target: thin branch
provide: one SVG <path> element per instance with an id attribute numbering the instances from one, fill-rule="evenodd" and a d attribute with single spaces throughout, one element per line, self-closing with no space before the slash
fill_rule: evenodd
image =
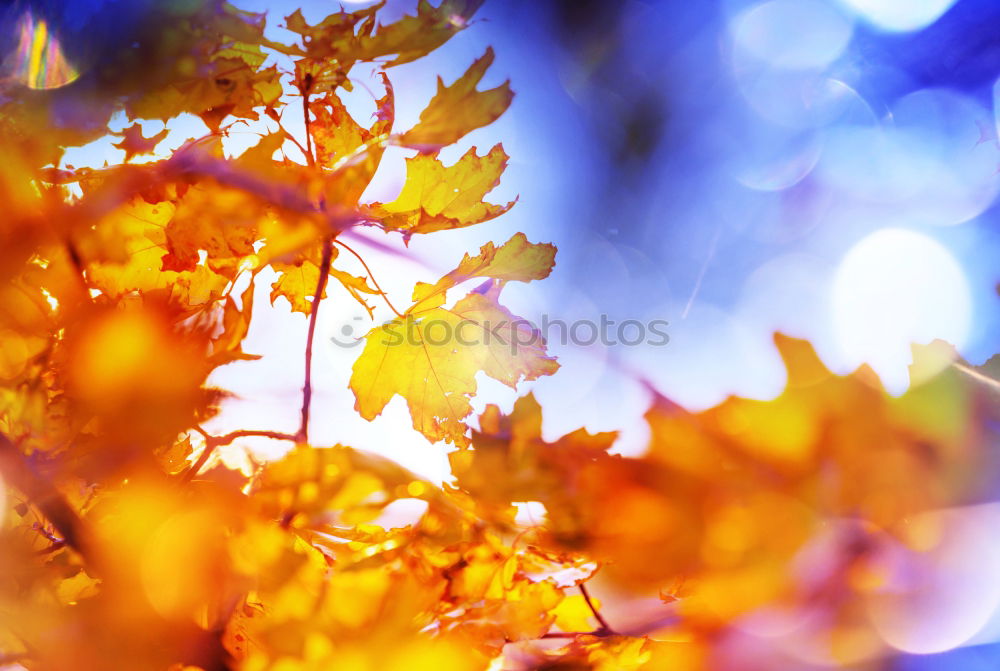
<path id="1" fill-rule="evenodd" d="M 600 625 L 600 629 L 597 631 L 602 631 L 613 635 L 614 631 L 604 618 L 594 604 L 588 591 L 584 583 L 580 583 L 578 586 L 585 600 L 587 605 Z"/>
<path id="2" fill-rule="evenodd" d="M 603 637 L 616 636 L 638 637 L 645 636 L 658 630 L 678 623 L 679 618 L 675 613 L 620 631 L 616 631 L 603 627 L 587 632 L 548 632 L 541 635 L 539 639 L 568 639 L 583 636 Z"/>
<path id="3" fill-rule="evenodd" d="M 29 461 L 16 445 L 5 436 L 0 433 L 0 468 L 8 482 L 24 493 L 49 521 L 62 537 L 63 542 L 81 554 L 93 567 L 94 557 L 89 534 L 83 521 L 58 490 L 47 480 L 37 473 Z"/>
<path id="4" fill-rule="evenodd" d="M 297 440 L 296 436 L 288 433 L 265 430 L 238 430 L 219 436 L 213 436 L 209 434 L 201 427 L 196 425 L 192 428 L 205 438 L 205 448 L 194 463 L 185 471 L 182 477 L 182 482 L 189 482 L 204 466 L 216 448 L 230 444 L 237 439 L 244 437 L 262 437 L 293 442 Z"/>
<path id="5" fill-rule="evenodd" d="M 68 544 L 63 540 L 59 540 L 52 543 L 51 545 L 36 552 L 37 555 L 45 555 L 53 553 L 63 548 Z"/>
<path id="6" fill-rule="evenodd" d="M 240 438 L 247 437 L 262 437 L 276 440 L 291 441 L 296 441 L 296 435 L 283 432 L 264 430 L 237 430 L 218 437 L 213 437 L 213 442 L 215 447 L 227 445 Z"/>
<path id="7" fill-rule="evenodd" d="M 304 147 L 293 134 L 284 129 L 284 127 L 279 125 L 285 137 L 286 137 L 293 142 L 293 143 L 306 158 L 307 162 L 310 160 L 311 152 Z"/>
<path id="8" fill-rule="evenodd" d="M 605 631 L 602 629 L 597 629 L 593 631 L 551 631 L 545 634 L 543 634 L 538 638 L 575 638 L 578 636 L 596 636 L 600 637 L 605 636 L 612 636 L 611 632 Z"/>
<path id="9" fill-rule="evenodd" d="M 309 88 L 303 88 L 301 91 L 302 99 L 303 117 L 305 130 L 306 146 L 307 150 L 306 155 L 307 161 L 309 166 L 314 166 L 315 164 L 310 127 L 309 110 Z M 307 73 L 307 78 L 308 82 L 307 87 L 311 87 L 311 78 Z"/>
<path id="10" fill-rule="evenodd" d="M 386 294 L 381 288 L 370 268 L 361 256 L 352 248 L 338 239 L 334 239 L 334 242 L 344 248 L 359 260 L 370 278 L 376 289 L 385 301 L 388 306 L 400 319 L 404 317 L 393 305 Z"/>
<path id="11" fill-rule="evenodd" d="M 301 412 L 301 423 L 296 437 L 301 441 L 307 441 L 310 410 L 312 395 L 312 362 L 313 344 L 321 299 L 324 293 L 328 280 L 332 257 L 332 238 L 324 238 L 318 281 L 311 307 L 305 353 L 305 370 Z"/>

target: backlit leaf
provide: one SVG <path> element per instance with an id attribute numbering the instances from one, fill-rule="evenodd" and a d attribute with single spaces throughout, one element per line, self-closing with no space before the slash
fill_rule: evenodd
<path id="1" fill-rule="evenodd" d="M 420 116 L 419 123 L 400 137 L 400 143 L 424 152 L 434 153 L 442 147 L 453 143 L 471 131 L 491 123 L 498 118 L 510 105 L 513 95 L 508 82 L 492 89 L 481 91 L 476 88 L 494 59 L 493 48 L 488 48 L 484 55 L 475 61 L 466 73 L 448 87 L 439 77 L 437 92 Z"/>
<path id="2" fill-rule="evenodd" d="M 414 233 L 428 233 L 440 230 L 470 226 L 487 221 L 503 214 L 513 206 L 513 201 L 503 206 L 484 202 L 485 195 L 498 185 L 508 158 L 499 143 L 484 156 L 479 157 L 474 146 L 452 166 L 444 166 L 437 157 L 420 155 L 407 159 L 407 179 L 399 196 L 392 203 L 372 203 L 367 209 L 387 230 L 401 231 L 407 237 Z"/>

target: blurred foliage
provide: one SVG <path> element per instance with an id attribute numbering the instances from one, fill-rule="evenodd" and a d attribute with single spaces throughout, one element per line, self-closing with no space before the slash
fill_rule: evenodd
<path id="1" fill-rule="evenodd" d="M 377 455 L 339 445 L 320 449 L 309 444 L 311 340 L 327 282 L 338 281 L 363 305 L 384 297 L 373 277 L 354 276 L 336 266 L 357 224 L 407 236 L 479 224 L 512 207 L 483 202 L 507 165 L 502 145 L 444 166 L 436 152 L 500 116 L 511 102 L 510 86 L 477 88 L 493 57 L 489 50 L 453 84 L 441 83 L 414 128 L 394 132 L 393 67 L 425 56 L 467 25 L 478 1 L 420 2 L 414 13 L 383 24 L 378 5 L 308 23 L 298 11 L 285 19 L 299 41 L 286 44 L 264 38 L 264 17 L 213 1 L 149 3 L 128 37 L 109 40 L 90 62 L 66 48 L 81 74 L 69 82 L 36 76 L 48 57 L 13 63 L 0 95 L 0 201 L 0 463 L 6 488 L 0 546 L 0 648 L 3 660 L 31 669 L 670 669 L 728 669 L 718 652 L 738 619 L 763 607 L 814 612 L 807 634 L 837 662 L 875 664 L 885 650 L 863 606 L 892 588 L 886 547 L 916 554 L 935 546 L 938 530 L 909 524 L 921 512 L 972 499 L 977 491 L 982 418 L 995 411 L 991 385 L 942 362 L 952 355 L 939 345 L 917 351 L 914 388 L 900 398 L 889 397 L 866 369 L 844 377 L 827 372 L 806 342 L 777 337 L 788 371 L 788 389 L 772 402 L 737 399 L 693 415 L 658 395 L 646 416 L 651 438 L 645 456 L 614 455 L 615 434 L 577 431 L 550 442 L 542 436 L 542 409 L 529 394 L 508 415 L 489 405 L 473 429 L 467 424 L 479 371 L 513 387 L 558 369 L 540 342 L 511 351 L 523 326 L 498 300 L 506 282 L 545 279 L 555 262 L 555 247 L 516 235 L 503 245 L 488 244 L 435 283 L 416 283 L 412 306 L 369 334 L 351 380 L 358 412 L 372 420 L 396 394 L 407 400 L 414 427 L 429 439 L 451 441 L 454 484 L 438 486 Z M 257 275 L 267 265 L 279 273 L 270 293 L 311 318 L 300 426 L 288 431 L 251 427 L 219 437 L 201 430 L 227 393 L 204 383 L 213 368 L 256 356 L 244 351 Z M 109 117 L 121 109 L 133 121 L 197 114 L 211 130 L 160 160 L 133 164 L 164 139 L 132 124 L 120 134 L 126 162 L 97 169 L 62 166 L 61 152 L 106 134 Z M 390 204 L 359 202 L 389 144 L 413 149 L 401 195 Z M 656 612 L 643 622 L 614 626 L 585 585 L 598 573 L 608 593 L 659 595 Z M 293 444 L 284 459 L 235 471 L 213 463 L 216 451 L 250 435 Z M 354 118 L 339 98 L 357 64 L 372 64 L 381 89 L 370 126 Z M 499 325 L 493 342 L 434 344 L 423 328 L 448 319 Z M 234 123 L 263 118 L 277 127 L 239 156 L 226 158 L 220 142 Z M 24 39 L 43 55 L 58 52 L 41 7 Z M 380 516 L 399 501 L 422 509 L 415 522 L 392 528 Z M 305 115 L 306 136 L 296 138 L 281 123 L 286 114 Z M 527 501 L 543 506 L 544 518 L 527 525 L 516 512 Z M 384 331 L 404 325 L 417 339 L 387 346 Z M 818 547 L 825 560 L 811 571 L 796 570 L 802 556 Z M 485 283 L 448 306 L 448 292 L 471 280 Z M 288 72 L 267 63 L 270 53 L 290 58 Z"/>

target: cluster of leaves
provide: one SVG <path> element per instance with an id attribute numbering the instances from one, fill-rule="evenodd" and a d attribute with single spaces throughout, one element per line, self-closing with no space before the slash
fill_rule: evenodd
<path id="1" fill-rule="evenodd" d="M 906 526 L 915 513 L 956 500 L 971 485 L 983 395 L 953 368 L 932 375 L 900 399 L 889 398 L 864 370 L 844 378 L 826 371 L 805 342 L 777 339 L 789 371 L 788 391 L 771 403 L 736 399 L 694 415 L 657 396 L 647 415 L 651 436 L 647 455 L 628 459 L 609 452 L 617 436 L 576 431 L 550 443 L 541 437 L 542 410 L 529 394 L 506 416 L 492 405 L 469 427 L 479 371 L 512 387 L 558 369 L 541 342 L 512 354 L 503 343 L 518 340 L 517 319 L 498 301 L 505 282 L 543 279 L 554 266 L 555 248 L 517 235 L 503 245 L 488 244 L 435 283 L 417 283 L 410 307 L 370 333 L 350 380 L 359 414 L 373 420 L 396 394 L 407 400 L 414 428 L 432 441 L 450 442 L 454 483 L 439 487 L 378 456 L 344 446 L 310 447 L 311 356 L 316 316 L 328 282 L 338 281 L 365 307 L 384 296 L 372 276 L 355 276 L 337 267 L 357 225 L 409 236 L 483 223 L 512 207 L 485 202 L 508 160 L 500 144 L 482 156 L 473 148 L 448 167 L 436 153 L 499 117 L 512 101 L 508 84 L 480 91 L 491 50 L 449 86 L 442 82 L 413 129 L 395 132 L 392 67 L 423 57 L 468 24 L 477 0 L 420 1 L 415 14 L 382 24 L 378 5 L 308 23 L 298 11 L 285 19 L 298 41 L 285 45 L 264 37 L 264 18 L 216 1 L 164 5 L 163 29 L 140 50 L 165 66 L 138 73 L 128 58 L 57 92 L 10 88 L 0 108 L 0 202 L 0 466 L 7 489 L 0 543 L 0 653 L 29 669 L 662 669 L 725 668 L 721 644 L 732 621 L 763 606 L 808 609 L 822 602 L 825 615 L 810 631 L 836 658 L 881 645 L 866 621 L 865 600 L 879 598 L 886 539 L 917 551 L 933 541 Z M 270 299 L 282 297 L 310 320 L 300 425 L 293 429 L 251 428 L 216 437 L 202 431 L 224 394 L 204 383 L 213 369 L 244 358 L 257 274 L 267 266 L 277 272 Z M 61 151 L 101 134 L 111 112 L 122 107 L 132 120 L 199 114 L 211 131 L 160 161 L 129 163 L 164 140 L 133 125 L 121 135 L 127 162 L 94 170 L 61 166 Z M 585 585 L 598 572 L 609 587 L 662 596 L 656 617 L 626 626 L 609 624 Z M 250 435 L 292 443 L 288 456 L 246 474 L 207 466 L 214 451 Z M 360 200 L 390 144 L 413 150 L 401 195 L 387 204 Z M 381 90 L 370 126 L 355 119 L 340 98 L 358 64 L 374 65 Z M 425 323 L 440 321 L 508 325 L 475 344 L 435 344 L 422 336 Z M 225 157 L 221 144 L 230 120 L 268 119 L 274 129 L 238 157 Z M 55 101 L 83 85 L 92 95 L 84 124 L 60 122 Z M 803 550 L 819 540 L 829 544 L 832 562 L 806 579 L 793 569 Z M 381 522 L 385 509 L 401 501 L 422 511 L 413 523 L 395 528 Z M 523 524 L 516 510 L 528 501 L 545 508 L 537 523 Z M 404 326 L 417 339 L 390 346 L 381 331 Z M 282 125 L 287 114 L 303 115 L 306 135 L 297 138 Z M 481 285 L 449 305 L 447 292 L 473 279 Z M 271 53 L 290 59 L 289 72 L 264 64 Z"/>

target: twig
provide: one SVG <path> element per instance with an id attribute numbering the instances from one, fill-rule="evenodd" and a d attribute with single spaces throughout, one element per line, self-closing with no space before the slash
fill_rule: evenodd
<path id="1" fill-rule="evenodd" d="M 303 117 L 305 130 L 306 146 L 307 150 L 306 157 L 309 166 L 314 166 L 315 164 L 310 127 L 309 112 L 309 91 L 312 85 L 312 79 L 311 75 L 307 73 L 305 86 L 300 90 L 302 97 Z"/>
<path id="2" fill-rule="evenodd" d="M 646 623 L 619 631 L 608 629 L 603 626 L 588 632 L 548 632 L 541 635 L 539 639 L 562 639 L 575 638 L 581 636 L 591 636 L 600 638 L 614 636 L 639 637 L 647 635 L 658 630 L 678 623 L 679 618 L 675 613 Z"/>
<path id="3" fill-rule="evenodd" d="M 283 432 L 264 430 L 237 430 L 218 437 L 213 437 L 213 442 L 215 447 L 227 445 L 240 438 L 247 437 L 261 437 L 287 441 L 296 441 L 296 435 Z"/>
<path id="4" fill-rule="evenodd" d="M 293 442 L 297 440 L 296 436 L 288 433 L 265 430 L 238 430 L 219 436 L 211 436 L 201 426 L 192 427 L 205 438 L 205 448 L 194 463 L 185 471 L 181 482 L 188 482 L 197 474 L 209 459 L 215 448 L 231 444 L 234 440 L 244 437 L 262 437 Z"/>
<path id="5" fill-rule="evenodd" d="M 0 433 L 0 468 L 9 483 L 24 493 L 49 521 L 62 537 L 64 544 L 74 549 L 90 563 L 92 568 L 95 559 L 86 525 L 58 490 L 47 480 L 40 476 L 17 446 L 5 436 Z"/>
<path id="6" fill-rule="evenodd" d="M 279 126 L 286 137 L 293 142 L 293 143 L 306 158 L 308 163 L 310 157 L 312 153 L 303 146 L 294 135 L 290 133 L 286 130 L 279 124 Z"/>
<path id="7" fill-rule="evenodd" d="M 57 540 L 47 547 L 37 551 L 36 554 L 39 555 L 45 555 L 53 553 L 67 546 L 66 542 L 63 540 Z"/>
<path id="8" fill-rule="evenodd" d="M 614 631 L 595 606 L 587 589 L 584 583 L 580 583 L 578 586 L 585 600 L 587 605 L 600 625 L 600 629 L 597 631 L 602 631 L 610 634 L 614 634 Z"/>
<path id="9" fill-rule="evenodd" d="M 316 290 L 311 306 L 305 355 L 305 370 L 301 412 L 301 421 L 299 430 L 296 436 L 299 441 L 307 441 L 308 435 L 308 427 L 312 394 L 312 354 L 320 303 L 327 284 L 332 257 L 332 238 L 327 237 L 323 243 L 321 260 Z"/>
<path id="10" fill-rule="evenodd" d="M 364 268 L 375 287 L 388 306 L 400 319 L 404 317 L 393 305 L 386 294 L 381 288 L 368 265 L 360 255 L 352 248 L 338 239 L 334 239 L 334 242 L 344 248 L 359 260 Z"/>

